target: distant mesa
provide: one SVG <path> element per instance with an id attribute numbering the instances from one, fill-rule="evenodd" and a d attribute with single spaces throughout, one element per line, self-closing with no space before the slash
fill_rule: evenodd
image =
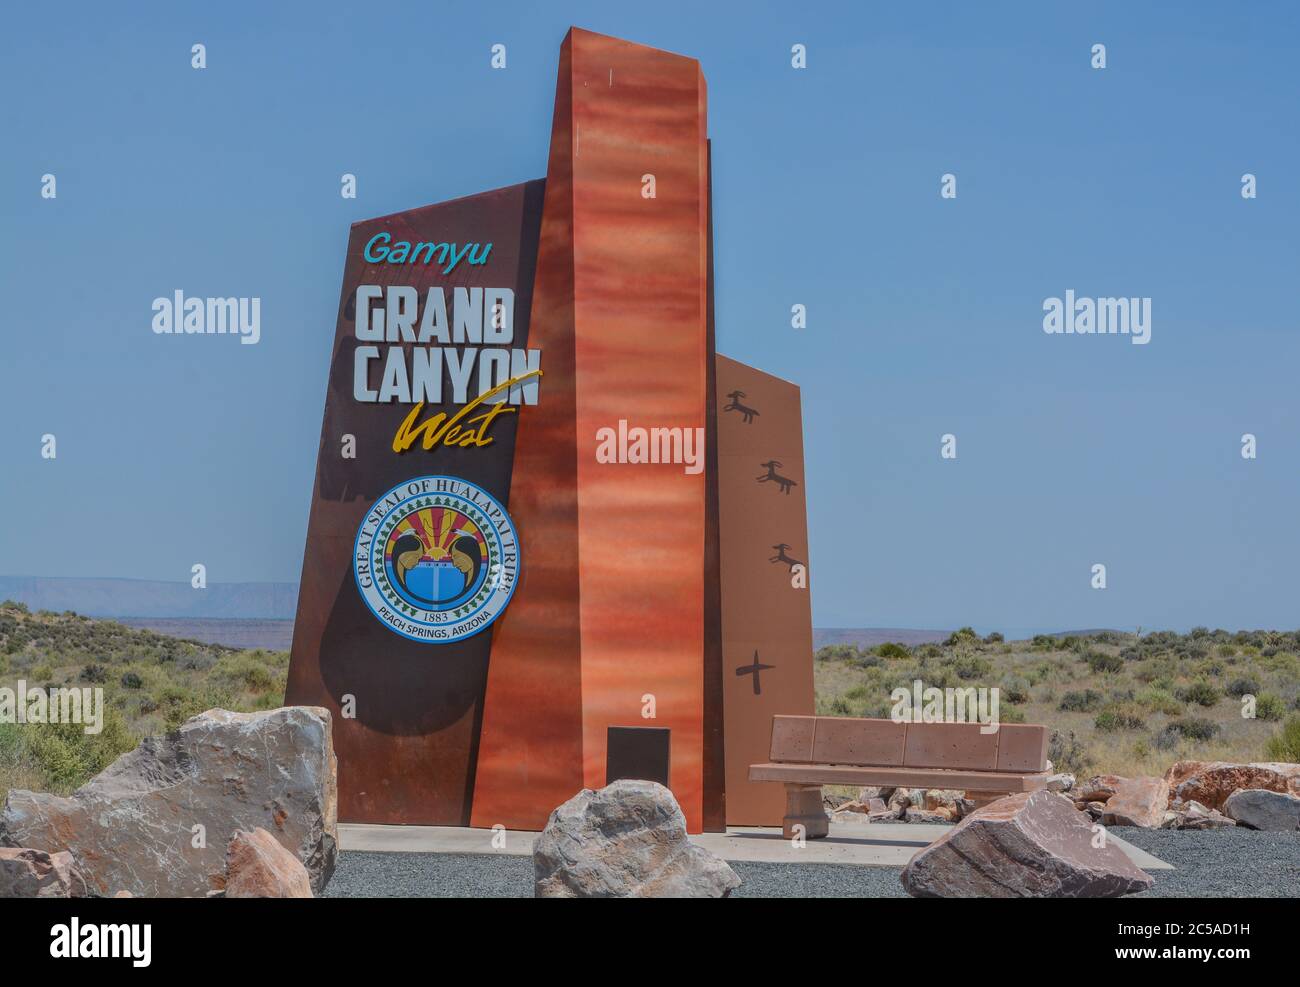
<path id="1" fill-rule="evenodd" d="M 161 618 L 199 620 L 293 620 L 299 585 L 291 582 L 210 583 L 205 590 L 195 590 L 188 581 L 159 581 L 110 578 L 0 576 L 0 600 L 9 599 L 26 604 L 31 610 L 72 611 L 88 616 L 110 618 Z"/>

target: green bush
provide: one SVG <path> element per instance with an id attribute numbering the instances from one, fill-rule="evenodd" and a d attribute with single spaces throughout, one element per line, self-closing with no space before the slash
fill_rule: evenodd
<path id="1" fill-rule="evenodd" d="M 952 633 L 944 642 L 944 647 L 953 647 L 961 645 L 978 643 L 980 638 L 971 627 L 963 627 Z"/>
<path id="2" fill-rule="evenodd" d="M 835 644 L 822 647 L 815 653 L 815 659 L 820 661 L 856 659 L 860 654 L 856 646 L 849 644 Z"/>
<path id="3" fill-rule="evenodd" d="M 1003 634 L 995 631 L 985 636 L 983 642 L 987 644 L 1003 643 L 1005 639 Z"/>
<path id="4" fill-rule="evenodd" d="M 1201 717 L 1186 717 L 1173 720 L 1167 725 L 1165 729 L 1189 740 L 1208 741 L 1217 735 L 1220 729 L 1218 725 L 1211 720 Z"/>
<path id="5" fill-rule="evenodd" d="M 83 726 L 75 723 L 41 724 L 26 724 L 21 729 L 21 741 L 28 755 L 44 776 L 49 789 L 57 793 L 67 793 L 78 787 L 103 770 L 122 753 L 134 749 L 138 742 L 128 729 L 119 712 L 109 707 L 104 710 L 103 731 L 93 735 L 86 734 Z"/>
<path id="6" fill-rule="evenodd" d="M 127 672 L 122 676 L 120 681 L 123 688 L 132 689 L 140 689 L 143 685 L 143 681 L 140 675 L 134 672 Z"/>
<path id="7" fill-rule="evenodd" d="M 1156 749 L 1162 751 L 1168 751 L 1177 748 L 1182 739 L 1182 735 L 1178 730 L 1174 729 L 1170 726 L 1166 726 L 1163 730 L 1159 731 L 1152 739 L 1152 746 Z"/>
<path id="8" fill-rule="evenodd" d="M 992 665 L 989 660 L 972 655 L 947 660 L 944 664 L 951 668 L 960 679 L 970 681 L 984 678 L 992 674 Z"/>
<path id="9" fill-rule="evenodd" d="M 1058 707 L 1060 711 L 1075 712 L 1093 712 L 1101 706 L 1104 698 L 1099 692 L 1090 689 L 1079 691 L 1069 691 L 1064 694 Z"/>
<path id="10" fill-rule="evenodd" d="M 273 672 L 250 654 L 240 653 L 221 658 L 213 667 L 212 672 L 214 680 L 231 688 L 260 692 L 270 688 L 274 682 Z"/>
<path id="11" fill-rule="evenodd" d="M 1238 698 L 1248 694 L 1255 695 L 1259 693 L 1262 687 L 1258 679 L 1250 676 L 1244 676 L 1233 680 L 1226 688 L 1227 695 Z"/>
<path id="12" fill-rule="evenodd" d="M 1160 713 L 1170 716 L 1179 716 L 1184 712 L 1184 706 L 1173 695 L 1159 688 L 1149 688 L 1144 690 L 1136 696 L 1136 702 L 1151 712 Z"/>
<path id="13" fill-rule="evenodd" d="M 1052 762 L 1054 770 L 1082 775 L 1087 773 L 1093 763 L 1093 758 L 1085 745 L 1077 739 L 1074 733 L 1063 734 L 1058 731 L 1052 731 L 1049 740 L 1047 757 Z"/>
<path id="14" fill-rule="evenodd" d="M 1255 718 L 1264 721 L 1281 721 L 1286 714 L 1286 704 L 1281 697 L 1273 693 L 1264 693 L 1257 696 L 1255 706 Z"/>
<path id="15" fill-rule="evenodd" d="M 1175 694 L 1179 700 L 1189 703 L 1194 703 L 1203 707 L 1212 707 L 1220 701 L 1222 694 L 1218 688 L 1207 681 L 1201 680 L 1176 690 Z"/>
<path id="16" fill-rule="evenodd" d="M 1091 671 L 1098 674 L 1103 673 L 1117 673 L 1123 670 L 1124 661 L 1120 656 L 1094 651 L 1085 654 L 1085 659 Z"/>
<path id="17" fill-rule="evenodd" d="M 879 657 L 887 659 L 902 659 L 910 657 L 911 653 L 909 649 L 904 645 L 891 642 L 886 642 L 875 646 L 872 650 L 872 653 Z"/>
<path id="18" fill-rule="evenodd" d="M 1267 743 L 1265 750 L 1266 760 L 1270 761 L 1300 763 L 1300 716 L 1289 716 L 1281 728 Z"/>
<path id="19" fill-rule="evenodd" d="M 1095 720 L 1095 725 L 1098 730 L 1104 732 L 1113 732 L 1129 729 L 1142 729 L 1145 725 L 1145 720 L 1141 708 L 1131 703 L 1112 703 L 1101 710 Z"/>
<path id="20" fill-rule="evenodd" d="M 1030 701 L 1030 690 L 1029 683 L 1022 679 L 1014 678 L 1004 680 L 1000 688 L 1000 698 L 1008 703 L 1022 704 Z"/>

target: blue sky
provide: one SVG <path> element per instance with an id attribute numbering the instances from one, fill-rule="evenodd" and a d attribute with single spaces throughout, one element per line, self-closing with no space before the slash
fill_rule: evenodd
<path id="1" fill-rule="evenodd" d="M 1300 131 L 1296 126 L 1300 16 L 1293 4 L 712 4 L 656 3 L 92 4 L 6 10 L 0 23 L 0 264 L 5 346 L 0 362 L 0 573 L 182 579 L 202 560 L 213 582 L 298 579 L 346 232 L 350 222 L 544 175 L 558 45 L 570 23 L 699 57 L 709 84 L 714 169 L 718 349 L 801 384 L 804 396 L 814 618 L 817 625 L 1011 628 L 1295 627 L 1300 489 L 1300 322 L 1295 289 L 1300 252 Z M 154 336 L 149 303 L 179 287 L 191 294 L 261 296 L 261 344 Z M 1042 333 L 1042 301 L 1065 293 L 1152 297 L 1152 343 Z M 358 175 L 358 199 L 339 198 L 341 173 Z M 1258 435 L 1259 459 L 1240 458 L 1241 433 Z M 40 435 L 58 436 L 58 460 L 40 459 Z M 490 70 L 489 48 L 507 44 L 508 69 Z M 793 43 L 808 45 L 808 69 L 789 68 Z M 808 305 L 808 329 L 789 328 L 793 303 Z M 939 458 L 942 434 L 957 435 L 958 459 Z M 208 69 L 189 68 L 193 43 L 207 45 Z M 57 175 L 58 199 L 40 198 L 40 176 Z M 1089 68 L 1092 44 L 1107 45 L 1107 69 Z M 1240 197 L 1244 172 L 1258 175 L 1258 199 Z M 957 175 L 957 199 L 939 198 L 943 173 Z M 1095 562 L 1107 565 L 1107 589 L 1089 587 Z"/>

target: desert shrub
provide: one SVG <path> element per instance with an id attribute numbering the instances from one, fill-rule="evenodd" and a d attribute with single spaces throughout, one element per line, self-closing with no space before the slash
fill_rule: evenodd
<path id="1" fill-rule="evenodd" d="M 1176 690 L 1175 694 L 1180 701 L 1192 703 L 1205 707 L 1211 707 L 1218 703 L 1222 697 L 1220 690 L 1210 682 L 1201 680 L 1180 688 Z"/>
<path id="2" fill-rule="evenodd" d="M 1226 690 L 1227 695 L 1238 698 L 1248 694 L 1254 695 L 1259 693 L 1262 687 L 1258 679 L 1251 676 L 1243 676 L 1233 680 L 1227 685 Z"/>
<path id="3" fill-rule="evenodd" d="M 1057 647 L 1057 642 L 1055 637 L 1050 635 L 1040 635 L 1034 636 L 1031 642 L 1031 647 L 1036 650 L 1055 650 Z"/>
<path id="4" fill-rule="evenodd" d="M 944 642 L 944 647 L 955 647 L 961 645 L 968 645 L 978 643 L 980 639 L 973 629 L 967 626 L 961 628 L 950 635 Z"/>
<path id="5" fill-rule="evenodd" d="M 1279 731 L 1270 738 L 1265 747 L 1266 760 L 1282 762 L 1300 762 L 1300 716 L 1289 716 Z"/>
<path id="6" fill-rule="evenodd" d="M 840 660 L 850 659 L 859 657 L 859 652 L 856 646 L 849 644 L 836 644 L 825 646 L 817 650 L 814 658 L 819 661 Z"/>
<path id="7" fill-rule="evenodd" d="M 902 659 L 910 657 L 910 650 L 904 645 L 892 642 L 886 642 L 876 646 L 872 649 L 872 653 L 881 658 L 888 659 Z"/>
<path id="8" fill-rule="evenodd" d="M 102 684 L 107 682 L 108 678 L 108 671 L 102 664 L 92 663 L 83 667 L 79 677 L 81 681 L 97 684 Z"/>
<path id="9" fill-rule="evenodd" d="M 1152 687 L 1144 690 L 1136 696 L 1136 701 L 1150 712 L 1160 713 L 1170 716 L 1177 716 L 1182 714 L 1184 707 L 1173 695 L 1162 689 Z"/>
<path id="10" fill-rule="evenodd" d="M 1286 704 L 1281 697 L 1273 693 L 1264 693 L 1257 696 L 1255 707 L 1255 719 L 1266 721 L 1281 721 L 1286 713 Z"/>
<path id="11" fill-rule="evenodd" d="M 1145 720 L 1141 708 L 1132 703 L 1111 703 L 1101 710 L 1095 720 L 1095 727 L 1101 732 L 1112 732 L 1129 729 L 1142 729 L 1145 725 Z"/>
<path id="12" fill-rule="evenodd" d="M 1029 683 L 1024 680 L 1017 678 L 1005 679 L 1000 688 L 1000 695 L 1002 700 L 1012 703 L 1026 703 L 1030 701 Z"/>
<path id="13" fill-rule="evenodd" d="M 274 682 L 273 673 L 266 665 L 260 662 L 250 653 L 225 656 L 217 661 L 212 671 L 213 676 L 216 681 L 232 688 L 261 692 L 271 687 Z"/>
<path id="14" fill-rule="evenodd" d="M 983 642 L 987 644 L 1003 643 L 1005 639 L 1003 634 L 995 631 L 985 636 Z"/>
<path id="15" fill-rule="evenodd" d="M 869 653 L 865 653 L 850 661 L 849 664 L 856 668 L 865 669 L 880 667 L 884 665 L 884 659 L 876 655 Z"/>
<path id="16" fill-rule="evenodd" d="M 1125 661 L 1119 656 L 1095 651 L 1087 652 L 1084 657 L 1091 671 L 1098 674 L 1103 673 L 1116 673 L 1122 671 Z"/>
<path id="17" fill-rule="evenodd" d="M 1189 740 L 1208 741 L 1217 735 L 1220 729 L 1218 725 L 1211 720 L 1201 717 L 1185 717 L 1171 721 L 1165 729 Z"/>
<path id="18" fill-rule="evenodd" d="M 836 697 L 826 701 L 819 699 L 817 704 L 819 708 L 819 715 L 840 716 L 852 716 L 852 712 L 847 700 L 842 697 Z"/>
<path id="19" fill-rule="evenodd" d="M 998 718 L 1001 723 L 1026 723 L 1026 715 L 1024 711 L 1018 707 L 1014 706 L 1005 706 L 999 705 L 999 711 Z"/>
<path id="20" fill-rule="evenodd" d="M 1101 693 L 1091 689 L 1087 689 L 1080 691 L 1069 691 L 1064 694 L 1058 707 L 1060 711 L 1075 712 L 1091 712 L 1097 710 L 1101 705 L 1104 698 Z"/>
<path id="21" fill-rule="evenodd" d="M 861 684 L 852 687 L 843 694 L 845 699 L 849 701 L 859 701 L 867 698 L 870 692 L 867 686 Z"/>
<path id="22" fill-rule="evenodd" d="M 140 689 L 143 685 L 143 681 L 140 675 L 134 672 L 127 672 L 121 676 L 120 683 L 124 689 Z"/>
<path id="23" fill-rule="evenodd" d="M 953 670 L 958 678 L 969 681 L 984 678 L 992 673 L 992 665 L 990 660 L 973 655 L 947 659 L 944 664 Z"/>
<path id="24" fill-rule="evenodd" d="M 1039 661 L 1026 672 L 1031 685 L 1038 685 L 1052 677 L 1055 670 L 1053 664 L 1049 661 Z"/>
<path id="25" fill-rule="evenodd" d="M 33 667 L 30 671 L 30 677 L 38 683 L 44 683 L 52 681 L 53 677 L 53 670 L 48 663 L 42 663 Z"/>
<path id="26" fill-rule="evenodd" d="M 1167 751 L 1177 748 L 1182 740 L 1182 734 L 1170 726 L 1166 726 L 1153 737 L 1151 743 L 1154 750 Z"/>
<path id="27" fill-rule="evenodd" d="M 1085 745 L 1077 739 L 1074 733 L 1063 734 L 1058 731 L 1052 731 L 1049 740 L 1047 758 L 1051 760 L 1055 771 L 1062 771 L 1082 775 L 1090 769 L 1093 763 L 1093 758 Z"/>
<path id="28" fill-rule="evenodd" d="M 1218 660 L 1199 661 L 1190 673 L 1196 676 L 1209 679 L 1219 678 L 1226 674 L 1227 669 L 1223 662 Z"/>
<path id="29" fill-rule="evenodd" d="M 110 707 L 105 709 L 103 728 L 99 734 L 86 734 L 83 725 L 74 723 L 26 725 L 22 740 L 30 757 L 44 776 L 51 789 L 57 792 L 69 792 L 99 773 L 121 754 L 137 747 L 137 740 L 127 728 L 120 714 Z"/>

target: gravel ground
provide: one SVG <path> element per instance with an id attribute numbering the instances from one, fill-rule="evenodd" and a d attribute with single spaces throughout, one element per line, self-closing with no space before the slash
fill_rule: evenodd
<path id="1" fill-rule="evenodd" d="M 1118 836 L 1174 866 L 1176 870 L 1154 870 L 1155 887 L 1143 897 L 1300 897 L 1300 834 L 1262 833 L 1239 829 L 1200 832 L 1133 829 L 1116 827 Z M 340 854 L 336 871 L 323 897 L 532 897 L 532 866 L 530 857 L 483 855 L 395 853 L 347 851 Z M 731 864 L 743 882 L 734 897 L 905 897 L 897 868 L 855 867 L 819 864 L 799 865 L 738 862 Z"/>

